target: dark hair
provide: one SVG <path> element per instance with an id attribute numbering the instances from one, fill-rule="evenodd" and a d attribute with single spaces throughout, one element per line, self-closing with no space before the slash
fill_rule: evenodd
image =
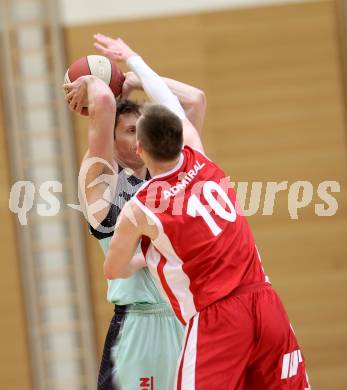
<path id="1" fill-rule="evenodd" d="M 141 114 L 141 106 L 137 103 L 133 101 L 126 99 L 120 99 L 117 103 L 117 108 L 115 122 L 115 129 L 119 123 L 119 119 L 121 115 L 126 114 L 134 114 L 138 116 L 142 115 Z"/>
<path id="2" fill-rule="evenodd" d="M 137 134 L 138 140 L 142 143 L 143 147 L 150 156 L 159 161 L 169 161 L 178 157 L 181 151 L 183 143 L 183 130 L 182 123 L 179 117 L 163 105 L 155 104 L 147 104 L 143 109 L 142 117 L 138 123 L 137 130 Z"/>

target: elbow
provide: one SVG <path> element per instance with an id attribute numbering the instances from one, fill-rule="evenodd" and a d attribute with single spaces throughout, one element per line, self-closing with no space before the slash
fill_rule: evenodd
<path id="1" fill-rule="evenodd" d="M 197 89 L 193 95 L 192 98 L 192 106 L 194 106 L 196 108 L 205 110 L 207 102 L 205 93 L 201 90 Z"/>
<path id="2" fill-rule="evenodd" d="M 99 91 L 95 96 L 93 101 L 89 106 L 89 115 L 94 116 L 99 114 L 97 113 L 108 112 L 114 112 L 115 115 L 116 113 L 116 101 L 114 95 L 110 92 L 112 91 Z"/>
<path id="3" fill-rule="evenodd" d="M 104 276 L 105 278 L 110 280 L 111 279 L 115 279 L 119 277 L 115 269 L 111 266 L 110 261 L 109 263 L 107 256 L 106 259 L 104 263 L 103 270 Z"/>
<path id="4" fill-rule="evenodd" d="M 126 272 L 118 267 L 117 266 L 116 262 L 112 262 L 108 261 L 108 257 L 106 257 L 103 268 L 104 277 L 109 280 L 114 279 L 121 279 L 128 278 L 129 276 Z"/>

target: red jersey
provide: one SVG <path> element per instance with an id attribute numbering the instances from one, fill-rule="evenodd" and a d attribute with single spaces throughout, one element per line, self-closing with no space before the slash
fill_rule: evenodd
<path id="1" fill-rule="evenodd" d="M 198 312 L 229 294 L 239 286 L 268 281 L 263 271 L 252 233 L 244 216 L 240 213 L 236 204 L 236 195 L 222 169 L 200 152 L 185 146 L 176 167 L 170 171 L 153 178 L 142 186 L 133 198 L 135 202 L 158 228 L 159 234 L 155 240 L 142 239 L 142 248 L 149 269 L 159 283 L 162 290 L 168 298 L 178 318 L 185 324 Z"/>

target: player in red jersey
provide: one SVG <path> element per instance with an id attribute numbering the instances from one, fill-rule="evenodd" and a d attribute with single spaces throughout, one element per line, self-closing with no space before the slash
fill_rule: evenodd
<path id="1" fill-rule="evenodd" d="M 264 390 L 292 389 L 299 390 L 310 389 L 305 369 L 305 362 L 283 306 L 264 273 L 252 234 L 245 218 L 237 210 L 235 194 L 222 170 L 205 156 L 202 144 L 198 133 L 185 117 L 177 99 L 166 87 L 159 77 L 121 40 L 110 42 L 98 40 L 97 48 L 114 60 L 125 61 L 140 79 L 146 92 L 157 104 L 147 106 L 137 123 L 137 150 L 149 170 L 152 177 L 124 207 L 104 264 L 105 276 L 109 278 L 121 277 L 128 274 L 132 257 L 140 240 L 148 267 L 158 282 L 181 322 L 187 324 L 186 335 L 177 372 L 177 390 L 237 390 L 241 389 Z"/>

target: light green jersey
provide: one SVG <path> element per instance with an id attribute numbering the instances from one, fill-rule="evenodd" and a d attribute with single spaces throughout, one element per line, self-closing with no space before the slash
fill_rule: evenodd
<path id="1" fill-rule="evenodd" d="M 117 305 L 125 305 L 137 303 L 163 303 L 164 301 L 160 294 L 150 273 L 147 268 L 143 268 L 129 278 L 125 279 L 118 279 L 108 280 L 107 299 L 109 302 Z M 111 237 L 109 237 L 99 240 L 100 245 L 105 255 L 107 253 Z"/>
<path id="2" fill-rule="evenodd" d="M 127 279 L 120 279 L 108 280 L 107 300 L 111 303 L 118 305 L 127 305 L 137 303 L 163 303 L 164 300 L 160 294 L 150 273 L 147 268 L 143 268 L 131 277 Z M 90 229 L 92 234 L 98 239 L 104 254 L 106 255 L 113 232 L 112 230 L 121 211 L 126 202 L 134 195 L 144 182 L 136 177 L 130 174 L 124 168 L 119 168 L 117 186 L 115 199 L 105 220 L 103 223 L 104 227 L 110 228 L 106 234 L 101 231 L 96 231 L 91 227 Z"/>

